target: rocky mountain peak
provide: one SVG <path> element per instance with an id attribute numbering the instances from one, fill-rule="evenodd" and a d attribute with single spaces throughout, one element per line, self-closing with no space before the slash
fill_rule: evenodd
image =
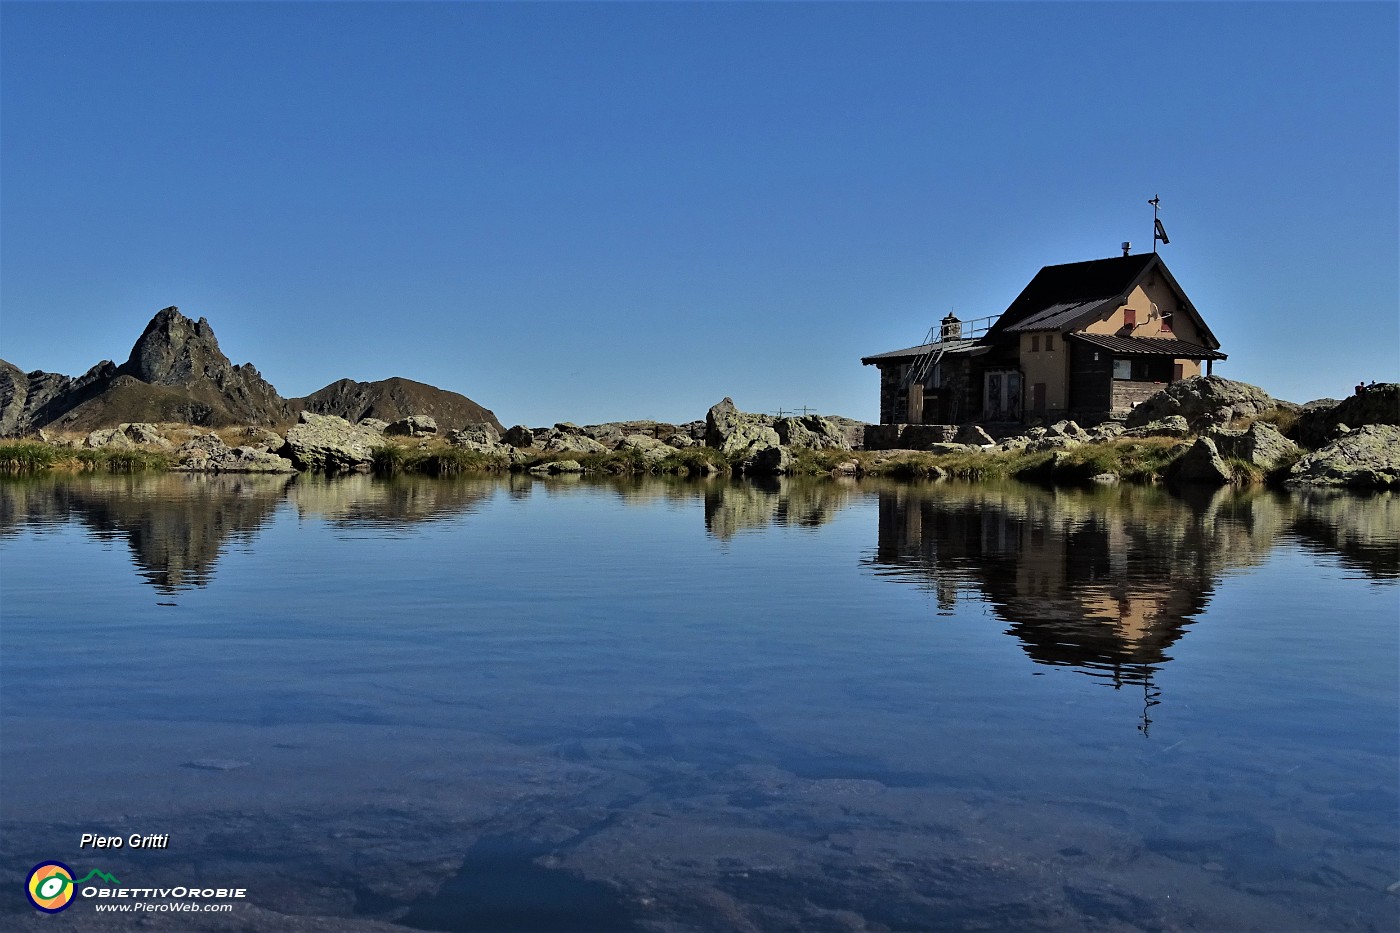
<path id="1" fill-rule="evenodd" d="M 222 353 L 212 329 L 205 317 L 193 322 L 172 305 L 156 313 L 133 347 L 123 372 L 151 385 L 189 386 L 208 378 L 222 385 L 233 368 L 228 358 Z"/>

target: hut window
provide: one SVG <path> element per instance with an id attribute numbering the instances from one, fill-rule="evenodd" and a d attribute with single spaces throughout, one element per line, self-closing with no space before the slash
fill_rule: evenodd
<path id="1" fill-rule="evenodd" d="M 1120 380 L 1131 380 L 1133 375 L 1132 372 L 1132 359 L 1114 359 L 1113 364 L 1113 378 Z"/>
<path id="2" fill-rule="evenodd" d="M 1054 334 L 1047 334 L 1045 337 L 1045 350 L 1048 352 L 1053 352 L 1055 348 L 1054 343 Z"/>
<path id="3" fill-rule="evenodd" d="M 1030 352 L 1038 352 L 1040 348 L 1040 340 L 1039 335 L 1032 335 L 1030 338 Z"/>

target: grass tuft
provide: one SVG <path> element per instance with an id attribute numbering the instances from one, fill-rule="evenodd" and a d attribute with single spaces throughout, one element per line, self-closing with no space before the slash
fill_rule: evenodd
<path id="1" fill-rule="evenodd" d="M 171 456 L 163 452 L 140 449 L 128 450 L 58 448 L 41 442 L 22 441 L 0 444 L 0 472 L 23 474 L 59 470 L 86 472 L 131 473 L 168 470 L 172 464 Z"/>

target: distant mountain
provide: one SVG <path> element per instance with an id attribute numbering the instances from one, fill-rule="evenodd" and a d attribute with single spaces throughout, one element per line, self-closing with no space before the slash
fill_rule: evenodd
<path id="1" fill-rule="evenodd" d="M 337 382 L 306 398 L 288 402 L 249 363 L 234 366 L 220 349 L 211 326 L 203 317 L 194 322 L 172 306 L 157 313 L 137 340 L 126 362 L 119 366 L 104 360 L 78 378 L 40 371 L 28 373 L 0 359 L 0 436 L 22 435 L 43 428 L 86 431 L 127 422 L 178 422 L 214 427 L 242 424 L 276 426 L 289 424 L 301 408 L 353 418 L 378 417 L 390 420 L 410 414 L 431 414 L 447 429 L 472 421 L 488 421 L 499 426 L 493 414 L 462 395 L 401 379 L 372 383 Z M 401 411 L 402 415 L 381 415 L 376 412 Z M 361 408 L 369 414 L 346 414 Z"/>
<path id="2" fill-rule="evenodd" d="M 347 379 L 337 381 L 303 398 L 290 400 L 289 404 L 295 409 L 304 409 L 314 413 L 336 415 L 351 421 L 373 418 L 390 422 L 412 415 L 430 415 L 436 420 L 440 431 L 454 430 L 469 424 L 487 422 L 503 432 L 503 427 L 492 411 L 481 406 L 466 396 L 407 379 L 395 377 L 373 382 L 358 382 Z"/>

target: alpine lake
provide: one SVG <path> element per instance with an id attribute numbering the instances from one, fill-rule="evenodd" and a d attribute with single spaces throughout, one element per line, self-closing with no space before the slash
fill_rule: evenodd
<path id="1" fill-rule="evenodd" d="M 0 486 L 0 927 L 9 930 L 836 931 L 1395 931 L 1400 913 L 1400 496 L 1339 493 L 818 480 L 242 477 L 165 475 L 9 478 Z M 245 888 L 231 913 L 112 915 L 82 896 L 59 918 L 37 912 L 25 897 L 25 875 L 45 859 L 110 874 L 126 886 Z M 169 835 L 166 848 L 79 846 L 81 835 Z"/>

